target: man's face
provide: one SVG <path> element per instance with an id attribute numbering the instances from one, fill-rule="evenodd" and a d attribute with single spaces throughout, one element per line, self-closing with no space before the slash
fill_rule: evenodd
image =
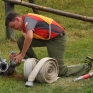
<path id="1" fill-rule="evenodd" d="M 13 29 L 16 30 L 17 30 L 21 31 L 22 29 L 22 23 L 21 18 L 18 17 L 14 19 L 14 21 L 10 22 L 9 22 L 8 26 Z"/>

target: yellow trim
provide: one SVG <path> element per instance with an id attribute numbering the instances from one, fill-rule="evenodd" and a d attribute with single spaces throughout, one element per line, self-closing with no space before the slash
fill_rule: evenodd
<path id="1" fill-rule="evenodd" d="M 40 15 L 32 13 L 28 13 L 28 15 L 31 15 L 36 16 L 42 19 L 50 25 L 53 21 L 53 20 L 54 19 L 50 18 Z M 33 37 L 37 39 L 47 40 L 51 39 L 49 38 L 46 39 L 34 33 L 33 32 Z M 26 38 L 26 34 L 24 33 L 22 33 L 25 38 Z"/>
<path id="2" fill-rule="evenodd" d="M 54 19 L 50 18 L 40 15 L 32 13 L 28 13 L 28 15 L 33 15 L 39 17 L 49 24 L 51 24 L 53 20 Z"/>
<path id="3" fill-rule="evenodd" d="M 37 39 L 48 40 L 50 40 L 48 38 L 46 39 L 34 33 L 33 32 L 33 37 Z"/>

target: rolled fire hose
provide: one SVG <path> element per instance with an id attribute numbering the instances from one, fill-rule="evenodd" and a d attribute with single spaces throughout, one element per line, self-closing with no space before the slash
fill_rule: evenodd
<path id="1" fill-rule="evenodd" d="M 33 82 L 35 79 L 41 83 L 53 83 L 54 82 L 59 78 L 58 75 L 59 70 L 57 61 L 53 58 L 45 57 L 47 58 L 42 58 L 39 62 L 38 60 L 34 58 L 30 58 L 26 60 L 25 59 L 24 66 L 24 74 L 25 80 L 26 78 L 29 82 Z"/>

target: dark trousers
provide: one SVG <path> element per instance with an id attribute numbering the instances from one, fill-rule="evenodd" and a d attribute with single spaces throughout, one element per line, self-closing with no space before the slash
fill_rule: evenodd
<path id="1" fill-rule="evenodd" d="M 37 57 L 34 52 L 32 48 L 33 47 L 42 47 L 46 46 L 47 47 L 48 55 L 49 57 L 54 58 L 57 60 L 59 67 L 59 75 L 60 77 L 64 76 L 77 75 L 77 76 L 82 75 L 86 73 L 85 66 L 85 64 L 80 64 L 76 65 L 72 66 L 74 65 L 70 66 L 66 66 L 64 62 L 64 54 L 66 45 L 66 41 L 67 37 L 66 39 L 66 33 L 62 33 L 64 34 L 61 34 L 55 38 L 50 40 L 46 40 L 34 39 L 33 40 L 27 52 L 26 53 L 25 58 L 37 58 Z M 24 41 L 24 37 L 22 36 L 19 38 L 17 43 L 20 50 L 21 52 L 23 45 Z"/>

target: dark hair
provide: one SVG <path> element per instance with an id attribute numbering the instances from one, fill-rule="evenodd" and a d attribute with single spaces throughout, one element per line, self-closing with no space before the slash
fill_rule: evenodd
<path id="1" fill-rule="evenodd" d="M 7 27 L 9 23 L 10 22 L 14 21 L 14 18 L 21 15 L 19 15 L 19 14 L 13 11 L 11 11 L 6 15 L 5 24 Z"/>

